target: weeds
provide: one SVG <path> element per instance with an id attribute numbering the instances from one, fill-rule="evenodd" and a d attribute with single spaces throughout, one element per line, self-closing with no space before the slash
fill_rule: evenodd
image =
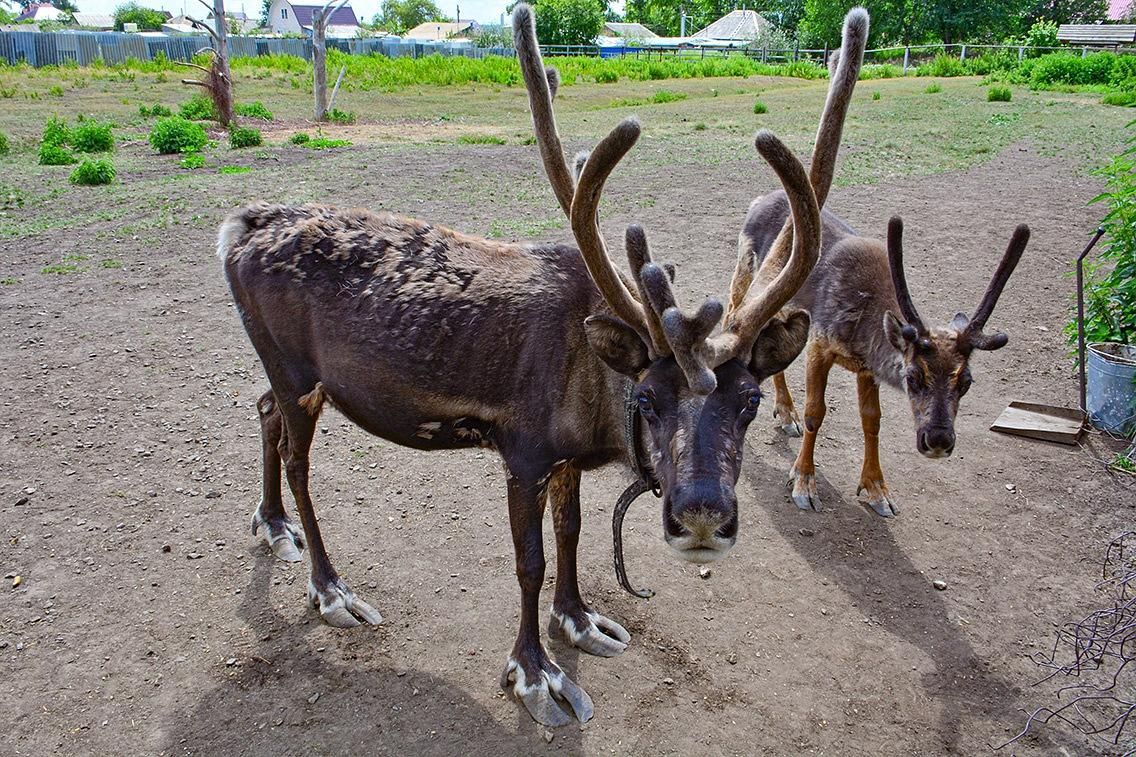
<path id="1" fill-rule="evenodd" d="M 289 139 L 290 143 L 298 146 L 307 144 L 311 139 L 309 134 L 302 132 L 296 132 Z"/>
<path id="2" fill-rule="evenodd" d="M 84 159 L 71 174 L 70 180 L 73 184 L 90 186 L 111 184 L 114 180 L 117 173 L 109 160 L 101 159 L 94 160 Z"/>
<path id="3" fill-rule="evenodd" d="M 167 117 L 172 115 L 172 111 L 166 106 L 160 104 L 156 104 L 149 108 L 143 105 L 139 106 L 139 115 L 144 118 L 159 117 Z"/>
<path id="4" fill-rule="evenodd" d="M 201 94 L 197 94 L 187 101 L 179 104 L 179 115 L 183 118 L 190 121 L 215 120 L 218 118 L 214 104 L 211 99 Z"/>
<path id="5" fill-rule="evenodd" d="M 759 115 L 768 113 L 768 107 L 765 103 L 758 99 L 754 104 L 753 109 L 753 113 Z"/>
<path id="6" fill-rule="evenodd" d="M 260 131 L 256 129 L 247 127 L 233 127 L 229 133 L 230 147 L 235 149 L 258 146 L 262 144 L 263 140 Z"/>
<path id="7" fill-rule="evenodd" d="M 1009 87 L 1003 86 L 991 86 L 987 92 L 987 101 L 992 102 L 1010 102 L 1012 98 L 1012 93 Z"/>
<path id="8" fill-rule="evenodd" d="M 325 113 L 324 119 L 328 121 L 343 124 L 354 124 L 356 121 L 356 114 L 353 112 L 346 112 L 335 108 Z"/>
<path id="9" fill-rule="evenodd" d="M 233 175 L 251 172 L 251 168 L 244 166 L 223 166 L 219 168 L 219 173 L 223 175 Z"/>
<path id="10" fill-rule="evenodd" d="M 10 151 L 10 145 L 9 140 L 7 136 L 4 132 L 0 132 L 0 155 L 7 155 Z"/>
<path id="11" fill-rule="evenodd" d="M 57 116 L 52 116 L 45 124 L 42 134 L 42 144 L 47 145 L 62 146 L 67 144 L 70 140 L 70 131 L 65 122 Z"/>
<path id="12" fill-rule="evenodd" d="M 880 101 L 882 96 L 880 91 L 874 91 L 872 95 L 872 100 L 874 101 Z"/>
<path id="13" fill-rule="evenodd" d="M 171 116 L 157 120 L 149 135 L 149 143 L 161 154 L 171 154 L 197 152 L 204 148 L 208 140 L 205 130 L 201 125 L 179 116 Z"/>
<path id="14" fill-rule="evenodd" d="M 251 103 L 238 103 L 234 105 L 234 111 L 236 115 L 249 118 L 254 118 L 269 121 L 273 120 L 274 116 L 260 101 L 255 101 Z"/>
<path id="15" fill-rule="evenodd" d="M 88 120 L 83 120 L 70 133 L 70 143 L 77 152 L 92 153 L 107 152 L 113 150 L 114 142 L 111 124 Z"/>
<path id="16" fill-rule="evenodd" d="M 506 145 L 506 140 L 498 136 L 481 134 L 468 134 L 466 135 L 460 135 L 457 139 L 458 144 L 481 145 Z"/>
<path id="17" fill-rule="evenodd" d="M 40 146 L 38 157 L 38 164 L 43 165 L 51 166 L 70 165 L 76 163 L 77 159 L 65 148 L 55 144 L 50 144 L 45 142 Z"/>
<path id="18" fill-rule="evenodd" d="M 196 169 L 204 167 L 206 162 L 205 157 L 199 153 L 194 152 L 184 156 L 179 163 L 179 167 L 187 169 Z"/>
<path id="19" fill-rule="evenodd" d="M 932 82 L 923 90 L 924 94 L 935 94 L 943 92 L 943 87 L 937 82 Z"/>

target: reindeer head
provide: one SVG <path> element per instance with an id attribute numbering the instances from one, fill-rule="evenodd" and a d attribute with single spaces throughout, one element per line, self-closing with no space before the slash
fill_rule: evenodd
<path id="1" fill-rule="evenodd" d="M 972 383 L 969 362 L 972 350 L 996 350 L 1008 344 L 1008 335 L 999 331 L 986 334 L 983 329 L 1024 250 L 1031 234 L 1027 225 L 1019 225 L 972 319 L 959 311 L 947 326 L 927 329 L 915 308 L 904 275 L 902 243 L 903 222 L 896 216 L 889 221 L 887 248 L 891 274 L 903 321 L 890 312 L 885 313 L 883 326 L 889 342 L 901 353 L 903 362 L 902 378 L 914 415 L 917 450 L 926 457 L 937 458 L 950 456 L 955 446 L 954 423 L 960 401 Z"/>
<path id="2" fill-rule="evenodd" d="M 551 105 L 558 79 L 553 69 L 545 70 L 537 47 L 531 10 L 522 3 L 513 11 L 516 48 L 528 91 L 542 162 L 559 203 L 570 219 L 573 234 L 592 279 L 611 312 L 591 316 L 584 323 L 589 345 L 604 363 L 633 382 L 634 397 L 647 428 L 647 439 L 654 472 L 662 488 L 664 538 L 682 557 L 695 563 L 721 558 L 735 542 L 739 523 L 735 487 L 740 471 L 744 435 L 760 404 L 759 382 L 789 365 L 806 343 L 808 314 L 796 313 L 778 319 L 778 311 L 795 294 L 818 260 L 820 236 L 820 214 L 809 179 L 797 158 L 772 134 L 760 131 L 754 140 L 757 150 L 779 175 L 792 208 L 792 252 L 789 262 L 770 285 L 732 311 L 720 333 L 714 333 L 725 311 L 717 299 L 708 299 L 690 316 L 679 308 L 665 270 L 652 261 L 644 231 L 634 224 L 626 230 L 626 245 L 632 282 L 617 270 L 609 256 L 597 222 L 598 205 L 607 177 L 640 137 L 640 125 L 634 118 L 624 120 L 588 154 L 577 159 L 575 176 L 566 164 Z"/>

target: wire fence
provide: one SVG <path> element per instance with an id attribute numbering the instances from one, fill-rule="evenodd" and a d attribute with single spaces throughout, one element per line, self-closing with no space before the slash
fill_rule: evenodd
<path id="1" fill-rule="evenodd" d="M 60 31 L 56 32 L 0 31 L 0 64 L 17 65 L 22 63 L 35 67 L 68 65 L 121 64 L 129 60 L 150 61 L 163 57 L 169 60 L 187 61 L 212 42 L 206 35 L 165 36 L 115 32 Z M 545 56 L 630 57 L 646 60 L 680 58 L 700 59 L 742 56 L 768 64 L 808 61 L 825 65 L 831 50 L 810 48 L 737 47 L 686 45 L 666 47 L 628 44 L 620 45 L 541 46 Z M 1018 60 L 1060 50 L 1084 56 L 1097 51 L 1132 53 L 1136 50 L 1113 45 L 1093 46 L 1034 47 L 998 45 L 944 44 L 873 49 L 865 52 L 865 62 L 901 66 L 904 72 L 941 54 L 964 60 L 986 54 L 1015 55 Z M 476 47 L 467 41 L 421 41 L 393 38 L 327 39 L 327 47 L 349 54 L 415 58 L 434 55 L 480 58 L 494 55 L 512 57 L 516 53 L 509 47 Z M 290 55 L 311 60 L 312 43 L 309 39 L 241 36 L 230 36 L 229 41 L 232 56 Z"/>

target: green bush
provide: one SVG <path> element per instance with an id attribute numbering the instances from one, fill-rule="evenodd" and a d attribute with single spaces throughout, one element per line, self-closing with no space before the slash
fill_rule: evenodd
<path id="1" fill-rule="evenodd" d="M 185 155 L 179 163 L 179 166 L 186 169 L 196 169 L 204 167 L 206 161 L 204 156 L 199 153 L 194 152 Z"/>
<path id="2" fill-rule="evenodd" d="M 768 111 L 768 107 L 765 103 L 758 99 L 754 104 L 753 109 L 753 114 L 766 114 Z"/>
<path id="3" fill-rule="evenodd" d="M 354 112 L 348 112 L 342 111 L 334 107 L 333 109 L 325 113 L 325 120 L 345 124 L 352 124 L 356 122 L 356 116 Z"/>
<path id="4" fill-rule="evenodd" d="M 255 118 L 268 121 L 273 120 L 273 115 L 259 100 L 251 103 L 239 103 L 234 105 L 234 111 L 237 115 L 249 118 Z"/>
<path id="5" fill-rule="evenodd" d="M 872 100 L 874 101 L 880 101 L 882 96 L 880 91 L 874 91 L 872 95 Z"/>
<path id="6" fill-rule="evenodd" d="M 289 143 L 296 145 L 303 145 L 309 142 L 312 138 L 307 133 L 301 132 L 296 132 L 289 139 Z"/>
<path id="7" fill-rule="evenodd" d="M 48 145 L 60 146 L 68 144 L 70 140 L 70 131 L 65 121 L 61 120 L 56 116 L 52 116 L 45 124 L 42 135 L 42 140 L 43 144 Z"/>
<path id="8" fill-rule="evenodd" d="M 7 136 L 4 132 L 0 132 L 0 155 L 7 155 L 10 151 L 10 147 L 9 140 Z"/>
<path id="9" fill-rule="evenodd" d="M 951 77 L 965 76 L 969 73 L 964 63 L 958 59 L 944 53 L 936 54 L 934 59 L 928 63 L 916 67 L 916 76 Z"/>
<path id="10" fill-rule="evenodd" d="M 84 159 L 71 174 L 70 179 L 71 183 L 79 185 L 103 185 L 112 183 L 116 175 L 116 171 L 109 160 L 101 159 Z"/>
<path id="11" fill-rule="evenodd" d="M 73 148 L 79 152 L 90 153 L 106 152 L 113 150 L 114 142 L 112 131 L 112 125 L 91 120 L 83 120 L 71 132 L 70 141 Z"/>
<path id="12" fill-rule="evenodd" d="M 143 105 L 139 105 L 139 114 L 144 118 L 159 117 L 163 117 L 172 115 L 171 109 L 161 104 L 156 104 L 149 108 Z"/>
<path id="13" fill-rule="evenodd" d="M 39 151 L 38 159 L 39 165 L 45 165 L 54 166 L 74 164 L 77 160 L 70 152 L 60 145 L 45 143 L 41 144 Z"/>
<path id="14" fill-rule="evenodd" d="M 204 95 L 199 94 L 192 97 L 179 105 L 179 115 L 183 118 L 191 121 L 214 120 L 218 118 L 213 101 Z"/>
<path id="15" fill-rule="evenodd" d="M 242 148 L 262 145 L 262 136 L 260 131 L 256 129 L 247 127 L 233 127 L 228 134 L 231 148 Z"/>
<path id="16" fill-rule="evenodd" d="M 990 102 L 1010 102 L 1012 98 L 1012 93 L 1009 87 L 1003 86 L 991 86 L 987 92 L 987 100 Z"/>
<path id="17" fill-rule="evenodd" d="M 208 140 L 205 130 L 201 125 L 179 116 L 170 116 L 158 120 L 151 130 L 149 137 L 150 144 L 161 154 L 174 154 L 188 152 L 197 152 L 204 148 Z"/>
<path id="18" fill-rule="evenodd" d="M 939 93 L 943 91 L 943 87 L 937 82 L 931 82 L 924 90 L 924 94 L 934 94 Z"/>

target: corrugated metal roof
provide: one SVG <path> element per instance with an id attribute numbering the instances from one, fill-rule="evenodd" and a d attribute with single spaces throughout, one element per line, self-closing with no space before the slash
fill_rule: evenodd
<path id="1" fill-rule="evenodd" d="M 82 27 L 101 29 L 112 29 L 114 25 L 114 20 L 113 16 L 106 14 L 75 12 L 73 16 L 77 24 Z"/>
<path id="2" fill-rule="evenodd" d="M 1096 24 L 1074 25 L 1060 25 L 1058 32 L 1058 41 L 1090 44 L 1127 44 L 1136 43 L 1136 25 L 1110 24 Z"/>
<path id="3" fill-rule="evenodd" d="M 770 22 L 753 10 L 734 10 L 706 27 L 694 33 L 694 37 L 706 38 L 718 40 L 752 40 L 758 38 L 763 31 L 771 26 Z"/>
<path id="4" fill-rule="evenodd" d="M 342 26 L 359 26 L 358 20 L 353 9 L 349 4 L 334 11 L 329 20 L 329 25 Z M 322 9 L 323 5 L 296 5 L 291 5 L 294 18 L 302 27 L 311 27 L 314 11 Z"/>
<path id="5" fill-rule="evenodd" d="M 447 22 L 441 22 L 436 21 L 422 23 L 402 35 L 404 39 L 427 40 L 444 40 L 469 30 L 473 25 L 473 21 Z"/>
<path id="6" fill-rule="evenodd" d="M 607 22 L 604 27 L 613 34 L 619 37 L 627 37 L 643 39 L 650 38 L 654 38 L 658 36 L 644 25 L 639 23 L 621 22 Z"/>

